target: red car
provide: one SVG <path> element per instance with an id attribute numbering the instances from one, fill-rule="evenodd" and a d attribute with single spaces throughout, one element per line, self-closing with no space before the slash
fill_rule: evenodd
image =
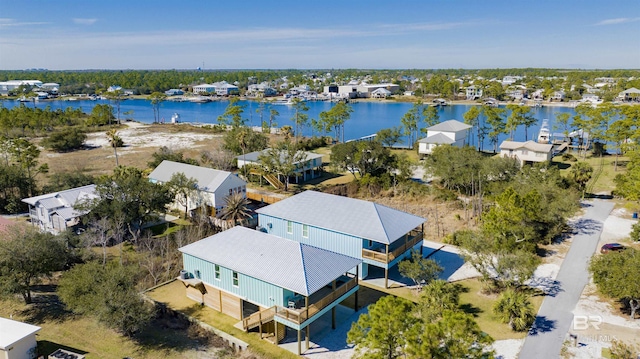
<path id="1" fill-rule="evenodd" d="M 620 251 L 626 249 L 626 247 L 621 244 L 617 243 L 610 243 L 603 245 L 601 248 L 601 253 L 606 253 L 614 251 Z"/>

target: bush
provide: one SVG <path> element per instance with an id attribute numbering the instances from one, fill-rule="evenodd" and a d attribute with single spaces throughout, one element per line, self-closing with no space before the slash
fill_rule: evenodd
<path id="1" fill-rule="evenodd" d="M 566 152 L 562 154 L 562 158 L 564 161 L 575 162 L 577 161 L 577 158 L 570 153 Z"/>
<path id="2" fill-rule="evenodd" d="M 42 145 L 56 152 L 66 152 L 82 148 L 87 137 L 83 130 L 76 128 L 68 128 L 58 132 L 54 132 L 47 138 L 43 140 Z"/>

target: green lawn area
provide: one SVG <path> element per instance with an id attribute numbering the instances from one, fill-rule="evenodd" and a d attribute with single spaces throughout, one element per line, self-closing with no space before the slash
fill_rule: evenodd
<path id="1" fill-rule="evenodd" d="M 624 165 L 628 162 L 629 158 L 622 156 L 618 156 L 618 166 L 616 171 L 615 164 L 615 155 L 607 155 L 602 157 L 594 157 L 589 154 L 587 156 L 584 160 L 575 153 L 571 153 L 581 162 L 588 162 L 594 169 L 592 180 L 587 185 L 593 193 L 610 192 L 615 188 L 614 179 L 617 174 L 624 173 L 625 169 Z M 559 167 L 562 174 L 566 176 L 570 173 L 572 165 L 578 162 L 564 161 L 561 156 L 557 156 L 553 158 L 553 162 Z"/>

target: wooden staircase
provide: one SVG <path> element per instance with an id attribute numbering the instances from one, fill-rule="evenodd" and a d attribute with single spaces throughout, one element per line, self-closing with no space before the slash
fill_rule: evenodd
<path id="1" fill-rule="evenodd" d="M 242 321 L 242 326 L 245 331 L 248 331 L 259 326 L 273 321 L 274 317 L 276 313 L 276 306 L 254 313 L 248 317 L 244 318 Z"/>
<path id="2" fill-rule="evenodd" d="M 262 175 L 274 188 L 279 189 L 284 189 L 285 186 L 284 185 L 275 175 L 268 173 L 266 173 Z"/>

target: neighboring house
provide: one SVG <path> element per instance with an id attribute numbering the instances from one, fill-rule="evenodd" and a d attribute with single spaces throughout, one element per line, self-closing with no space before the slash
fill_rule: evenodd
<path id="1" fill-rule="evenodd" d="M 531 95 L 531 99 L 536 100 L 543 100 L 544 98 L 544 89 L 536 89 Z"/>
<path id="2" fill-rule="evenodd" d="M 286 326 L 298 332 L 298 354 L 301 354 L 301 331 L 306 330 L 307 350 L 309 342 L 309 329 L 311 324 L 327 312 L 333 312 L 335 307 L 351 295 L 356 293 L 359 289 L 357 271 L 360 260 L 355 258 L 243 227 L 237 226 L 178 249 L 183 253 L 184 270 L 179 279 L 185 284 L 188 297 L 231 317 L 241 321 L 241 328 L 248 331 L 257 328 L 261 335 L 267 332 L 276 344 L 285 337 Z M 335 327 L 335 315 L 331 316 Z M 355 270 L 356 276 L 348 273 Z"/>
<path id="3" fill-rule="evenodd" d="M 374 98 L 386 98 L 391 96 L 392 94 L 392 92 L 384 88 L 378 88 L 371 93 L 371 97 Z"/>
<path id="4" fill-rule="evenodd" d="M 550 99 L 552 101 L 564 101 L 566 97 L 566 93 L 563 91 L 554 91 Z"/>
<path id="5" fill-rule="evenodd" d="M 640 90 L 636 88 L 631 88 L 624 91 L 620 92 L 617 98 L 617 99 L 622 101 L 629 102 L 636 101 L 636 102 L 640 101 Z"/>
<path id="6" fill-rule="evenodd" d="M 338 86 L 338 97 L 345 98 L 369 98 L 373 97 L 374 92 L 379 89 L 384 89 L 388 91 L 392 94 L 398 94 L 400 91 L 400 86 L 396 84 L 391 83 L 373 84 L 359 84 L 358 81 L 352 81 L 346 85 L 342 85 Z"/>
<path id="7" fill-rule="evenodd" d="M 299 183 L 300 177 L 303 182 L 321 176 L 323 161 L 322 159 L 323 155 L 306 151 L 302 151 L 304 154 L 303 160 L 295 163 L 296 169 L 296 175 L 294 179 L 294 183 Z M 239 169 L 246 165 L 254 165 L 261 166 L 259 159 L 261 155 L 267 155 L 269 152 L 269 148 L 261 151 L 257 151 L 238 156 L 236 158 L 238 163 L 237 166 Z M 284 156 L 286 152 L 282 152 L 282 156 Z M 281 180 L 280 175 L 278 179 Z"/>
<path id="8" fill-rule="evenodd" d="M 272 87 L 271 86 L 268 82 L 263 82 L 259 84 L 252 84 L 248 85 L 248 88 L 247 93 L 253 96 L 257 96 L 261 95 L 264 97 L 276 96 L 277 94 L 277 90 Z"/>
<path id="9" fill-rule="evenodd" d="M 33 325 L 0 317 L 0 359 L 32 359 L 37 357 L 37 347 L 36 334 L 41 328 Z"/>
<path id="10" fill-rule="evenodd" d="M 421 249 L 423 238 L 423 225 L 426 219 L 372 202 L 313 191 L 306 191 L 257 210 L 259 227 L 271 234 L 353 257 L 361 259 L 359 274 L 362 279 L 369 275 L 369 268 L 376 267 L 384 271 L 385 287 L 388 287 L 388 271 L 403 259 L 410 256 L 412 248 Z"/>
<path id="11" fill-rule="evenodd" d="M 211 84 L 215 87 L 215 91 L 216 95 L 221 96 L 237 95 L 239 94 L 239 90 L 238 86 L 231 84 L 230 84 L 225 81 L 220 81 L 222 82 L 217 82 L 213 84 Z"/>
<path id="12" fill-rule="evenodd" d="M 483 94 L 483 92 L 482 88 L 471 85 L 466 88 L 466 99 L 469 100 L 476 100 L 482 98 Z"/>
<path id="13" fill-rule="evenodd" d="M 29 210 L 31 223 L 43 230 L 55 233 L 59 233 L 80 223 L 80 217 L 88 212 L 74 208 L 80 203 L 97 198 L 96 187 L 94 184 L 85 186 L 61 191 L 28 198 L 21 200 L 29 205 Z"/>
<path id="14" fill-rule="evenodd" d="M 434 148 L 440 145 L 446 144 L 458 147 L 466 146 L 469 130 L 473 127 L 462 122 L 455 120 L 448 120 L 427 128 L 427 137 L 423 138 L 418 141 L 418 154 L 431 154 Z"/>
<path id="15" fill-rule="evenodd" d="M 593 104 L 597 104 L 602 103 L 602 101 L 598 95 L 591 93 L 584 93 L 582 96 L 582 102 L 587 102 Z"/>
<path id="16" fill-rule="evenodd" d="M 211 94 L 216 92 L 216 88 L 214 85 L 208 84 L 203 84 L 199 85 L 193 86 L 192 90 L 194 94 Z"/>
<path id="17" fill-rule="evenodd" d="M 165 90 L 165 95 L 170 96 L 175 96 L 184 95 L 184 91 L 180 89 L 170 89 L 166 91 Z"/>
<path id="18" fill-rule="evenodd" d="M 11 80 L 7 81 L 0 82 L 0 95 L 8 95 L 9 92 L 21 86 L 40 87 L 42 84 L 42 82 L 38 80 Z"/>
<path id="19" fill-rule="evenodd" d="M 148 176 L 149 180 L 154 183 L 165 183 L 169 182 L 174 174 L 182 173 L 188 178 L 196 179 L 198 195 L 188 199 L 187 211 L 195 210 L 203 205 L 207 205 L 207 212 L 214 216 L 222 210 L 226 205 L 226 198 L 230 195 L 239 193 L 246 198 L 246 182 L 233 173 L 225 171 L 182 163 L 164 160 Z M 176 202 L 173 203 L 173 207 L 184 212 L 185 206 Z"/>
<path id="20" fill-rule="evenodd" d="M 124 89 L 120 86 L 116 85 L 114 85 L 110 86 L 107 90 L 107 92 L 112 92 L 121 91 Z"/>
<path id="21" fill-rule="evenodd" d="M 517 159 L 521 166 L 527 163 L 540 162 L 547 162 L 551 160 L 552 156 L 552 144 L 543 144 L 532 141 L 521 142 L 513 141 L 503 141 L 500 145 L 500 156 Z"/>

